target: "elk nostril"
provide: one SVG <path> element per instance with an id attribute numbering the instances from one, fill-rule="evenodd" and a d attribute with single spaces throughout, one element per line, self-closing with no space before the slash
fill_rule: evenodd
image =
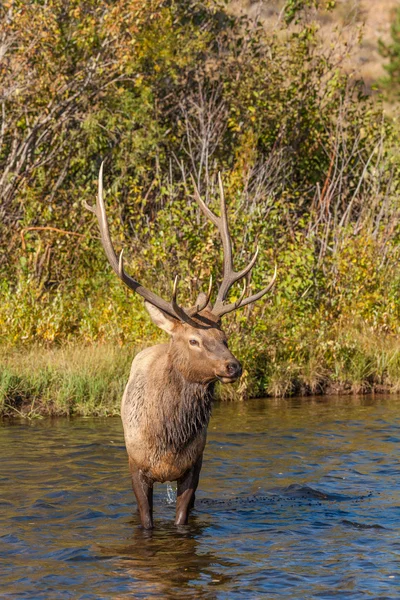
<path id="1" fill-rule="evenodd" d="M 226 365 L 226 371 L 229 376 L 231 376 L 238 375 L 240 372 L 241 374 L 241 367 L 239 363 L 237 362 L 231 362 Z"/>

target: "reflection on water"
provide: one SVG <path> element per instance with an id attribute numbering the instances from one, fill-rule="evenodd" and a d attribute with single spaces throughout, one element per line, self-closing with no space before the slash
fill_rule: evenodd
<path id="1" fill-rule="evenodd" d="M 155 510 L 156 529 L 152 532 L 141 531 L 134 504 L 119 419 L 46 420 L 32 423 L 3 423 L 0 427 L 0 597 L 13 599 L 102 598 L 287 598 L 352 599 L 400 597 L 400 506 L 399 483 L 400 399 L 399 398 L 336 398 L 251 401 L 245 404 L 217 405 L 212 418 L 196 508 L 188 527 L 175 528 L 171 488 L 159 485 L 156 489 Z"/>

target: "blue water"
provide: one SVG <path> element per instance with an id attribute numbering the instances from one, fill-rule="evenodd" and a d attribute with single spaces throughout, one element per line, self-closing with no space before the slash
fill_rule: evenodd
<path id="1" fill-rule="evenodd" d="M 174 525 L 173 489 L 161 484 L 156 489 L 154 532 L 145 532 L 140 528 L 130 484 L 120 419 L 64 419 L 0 424 L 0 598 L 44 599 L 213 598 L 362 599 L 400 599 L 400 503 L 399 484 L 400 398 L 393 397 L 248 401 L 242 404 L 220 404 L 214 408 L 195 510 L 188 526 L 178 530 Z"/>

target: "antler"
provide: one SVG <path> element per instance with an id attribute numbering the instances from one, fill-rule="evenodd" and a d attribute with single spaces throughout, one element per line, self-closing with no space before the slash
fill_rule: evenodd
<path id="1" fill-rule="evenodd" d="M 219 318 L 225 314 L 254 302 L 262 297 L 272 288 L 275 283 L 277 274 L 277 267 L 275 264 L 275 271 L 273 276 L 269 283 L 265 288 L 245 299 L 244 299 L 248 286 L 249 276 L 258 256 L 258 246 L 253 257 L 247 266 L 238 272 L 234 271 L 232 256 L 232 243 L 228 225 L 226 204 L 221 175 L 222 174 L 218 173 L 218 179 L 220 194 L 220 210 L 221 216 L 217 216 L 210 210 L 201 197 L 194 178 L 192 177 L 196 199 L 204 215 L 212 221 L 217 227 L 219 231 L 223 247 L 224 262 L 223 265 L 223 280 L 220 286 L 214 307 L 213 306 L 212 313 Z M 246 276 L 244 287 L 240 297 L 236 302 L 225 305 L 224 302 L 232 285 Z"/>
<path id="2" fill-rule="evenodd" d="M 178 276 L 174 281 L 172 302 L 168 302 L 163 299 L 143 286 L 125 272 L 123 264 L 123 249 L 121 252 L 118 259 L 111 240 L 103 196 L 103 164 L 102 162 L 99 173 L 98 190 L 97 202 L 95 207 L 90 206 L 84 202 L 86 208 L 96 215 L 98 220 L 102 244 L 109 262 L 114 271 L 125 284 L 140 295 L 147 301 L 172 317 L 181 321 L 188 321 L 188 314 L 177 304 L 177 288 Z M 211 294 L 212 280 L 211 278 L 207 298 L 207 303 L 203 306 L 197 307 L 194 313 L 190 315 L 192 317 L 203 309 L 207 304 Z"/>

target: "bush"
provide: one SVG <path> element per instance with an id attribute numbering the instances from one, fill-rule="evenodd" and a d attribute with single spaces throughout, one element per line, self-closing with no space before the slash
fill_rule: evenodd
<path id="1" fill-rule="evenodd" d="M 384 118 L 380 103 L 364 95 L 362 83 L 351 81 L 323 52 L 314 23 L 299 21 L 299 8 L 310 3 L 293 3 L 287 21 L 297 14 L 297 27 L 267 31 L 257 22 L 229 15 L 223 5 L 210 0 L 175 2 L 70 2 L 32 3 L 22 0 L 4 5 L 1 32 L 7 51 L 2 77 L 7 90 L 0 154 L 5 217 L 0 236 L 8 251 L 2 260 L 0 329 L 3 345 L 109 342 L 117 343 L 153 341 L 158 335 L 148 323 L 141 300 L 123 288 L 107 266 L 93 216 L 82 208 L 83 199 L 92 205 L 99 165 L 104 158 L 108 209 L 115 247 L 127 246 L 126 269 L 161 295 L 169 296 L 174 275 L 179 272 L 181 301 L 190 303 L 210 274 L 221 275 L 220 243 L 213 227 L 204 223 L 192 198 L 191 173 L 208 203 L 216 203 L 216 173 L 222 170 L 238 266 L 242 265 L 258 242 L 262 250 L 252 284 L 257 288 L 278 263 L 279 279 L 271 300 L 246 309 L 228 321 L 234 345 L 248 355 L 251 393 L 288 393 L 302 387 L 318 391 L 329 365 L 317 348 L 336 340 L 343 324 L 359 320 L 376 335 L 399 333 L 398 199 L 399 165 L 394 125 Z"/>

